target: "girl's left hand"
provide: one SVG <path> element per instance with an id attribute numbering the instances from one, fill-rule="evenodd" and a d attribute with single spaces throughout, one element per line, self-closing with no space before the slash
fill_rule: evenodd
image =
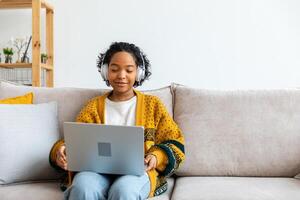
<path id="1" fill-rule="evenodd" d="M 144 160 L 144 162 L 147 168 L 146 167 L 146 171 L 148 171 L 156 168 L 157 162 L 156 156 L 152 155 L 153 154 L 148 154 Z"/>

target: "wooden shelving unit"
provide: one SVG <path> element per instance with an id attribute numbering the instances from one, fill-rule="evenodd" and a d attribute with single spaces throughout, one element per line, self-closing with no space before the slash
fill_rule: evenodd
<path id="1" fill-rule="evenodd" d="M 32 63 L 14 63 L 10 64 L 0 63 L 0 67 L 7 68 L 32 68 L 32 86 L 41 87 L 41 70 L 42 68 L 46 69 L 46 87 L 53 87 L 53 78 L 54 74 L 53 72 L 54 68 L 53 61 L 54 57 L 53 50 L 54 50 L 53 45 L 53 24 L 54 8 L 48 3 L 44 0 L 0 0 L 0 9 L 32 9 Z M 41 26 L 41 11 L 43 8 L 46 9 L 46 52 L 48 56 L 47 64 L 41 64 L 41 38 L 40 34 Z"/>

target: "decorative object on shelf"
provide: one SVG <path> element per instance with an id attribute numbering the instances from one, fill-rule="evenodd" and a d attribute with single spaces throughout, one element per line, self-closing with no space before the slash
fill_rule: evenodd
<path id="1" fill-rule="evenodd" d="M 26 56 L 24 52 L 21 60 L 22 63 L 30 63 L 30 60 L 28 56 L 27 55 Z"/>
<path id="2" fill-rule="evenodd" d="M 48 57 L 46 53 L 41 53 L 41 63 L 42 63 L 46 64 L 47 62 Z"/>
<path id="3" fill-rule="evenodd" d="M 5 63 L 12 63 L 12 57 L 14 53 L 12 48 L 6 47 L 8 48 L 3 48 L 3 53 L 5 57 Z"/>
<path id="4" fill-rule="evenodd" d="M 27 37 L 25 38 L 14 38 L 16 39 L 12 38 L 11 40 L 12 44 L 16 49 L 17 57 L 16 63 L 20 63 L 21 62 L 20 58 L 21 60 L 21 55 L 20 57 L 22 49 L 27 46 L 28 41 Z"/>
<path id="5" fill-rule="evenodd" d="M 2 62 L 1 57 L 1 52 L 0 55 L 0 64 Z"/>
<path id="6" fill-rule="evenodd" d="M 32 36 L 30 36 L 28 42 L 27 41 L 27 46 L 25 52 L 24 51 L 23 56 L 21 60 L 22 63 L 29 63 L 29 57 L 27 55 L 28 49 L 31 42 Z"/>

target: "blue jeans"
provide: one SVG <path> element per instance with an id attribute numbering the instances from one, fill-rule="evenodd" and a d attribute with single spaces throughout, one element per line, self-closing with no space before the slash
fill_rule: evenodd
<path id="1" fill-rule="evenodd" d="M 142 200 L 147 199 L 150 191 L 150 181 L 147 173 L 141 176 L 125 175 L 121 176 L 104 174 L 99 174 L 94 172 L 84 171 L 76 174 L 73 180 L 72 184 L 64 193 L 64 199 L 67 200 Z"/>

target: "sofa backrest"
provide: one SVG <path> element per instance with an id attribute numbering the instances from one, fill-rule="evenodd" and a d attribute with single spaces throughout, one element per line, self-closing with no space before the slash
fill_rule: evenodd
<path id="1" fill-rule="evenodd" d="M 285 176 L 290 177 L 300 173 L 300 90 L 296 89 L 276 90 L 246 90 L 226 91 L 195 89 L 177 85 L 173 90 L 168 87 L 143 92 L 158 96 L 164 103 L 172 117 L 174 108 L 174 118 L 185 135 L 186 160 L 176 174 L 180 176 L 195 176 L 199 175 L 208 176 Z M 53 101 L 58 102 L 58 117 L 61 137 L 63 133 L 62 126 L 64 121 L 73 121 L 80 110 L 88 100 L 107 91 L 102 89 L 60 88 L 44 88 L 17 86 L 4 82 L 0 82 L 0 99 L 17 96 L 32 91 L 34 95 L 34 103 L 41 103 Z"/>
<path id="2" fill-rule="evenodd" d="M 60 127 L 60 133 L 62 138 L 63 132 L 63 122 L 70 121 L 74 121 L 76 116 L 79 112 L 82 107 L 87 103 L 89 99 L 100 95 L 108 91 L 107 89 L 93 89 L 71 88 L 48 88 L 36 87 L 18 86 L 5 82 L 0 82 L 0 99 L 22 95 L 27 92 L 34 92 L 34 103 L 43 103 L 47 102 L 54 101 L 58 102 L 58 119 Z M 147 94 L 151 94 L 159 97 L 165 105 L 171 116 L 173 116 L 172 102 L 173 100 L 171 92 L 171 88 L 172 87 L 169 86 L 158 89 L 153 90 L 141 91 Z"/>
<path id="3" fill-rule="evenodd" d="M 209 176 L 282 176 L 291 177 L 300 172 L 300 90 L 296 89 L 270 90 L 244 90 L 226 91 L 195 89 L 181 86 L 177 86 L 174 92 L 174 118 L 185 135 L 185 140 L 186 160 L 176 174 L 182 176 L 194 176 L 198 175 Z"/>

